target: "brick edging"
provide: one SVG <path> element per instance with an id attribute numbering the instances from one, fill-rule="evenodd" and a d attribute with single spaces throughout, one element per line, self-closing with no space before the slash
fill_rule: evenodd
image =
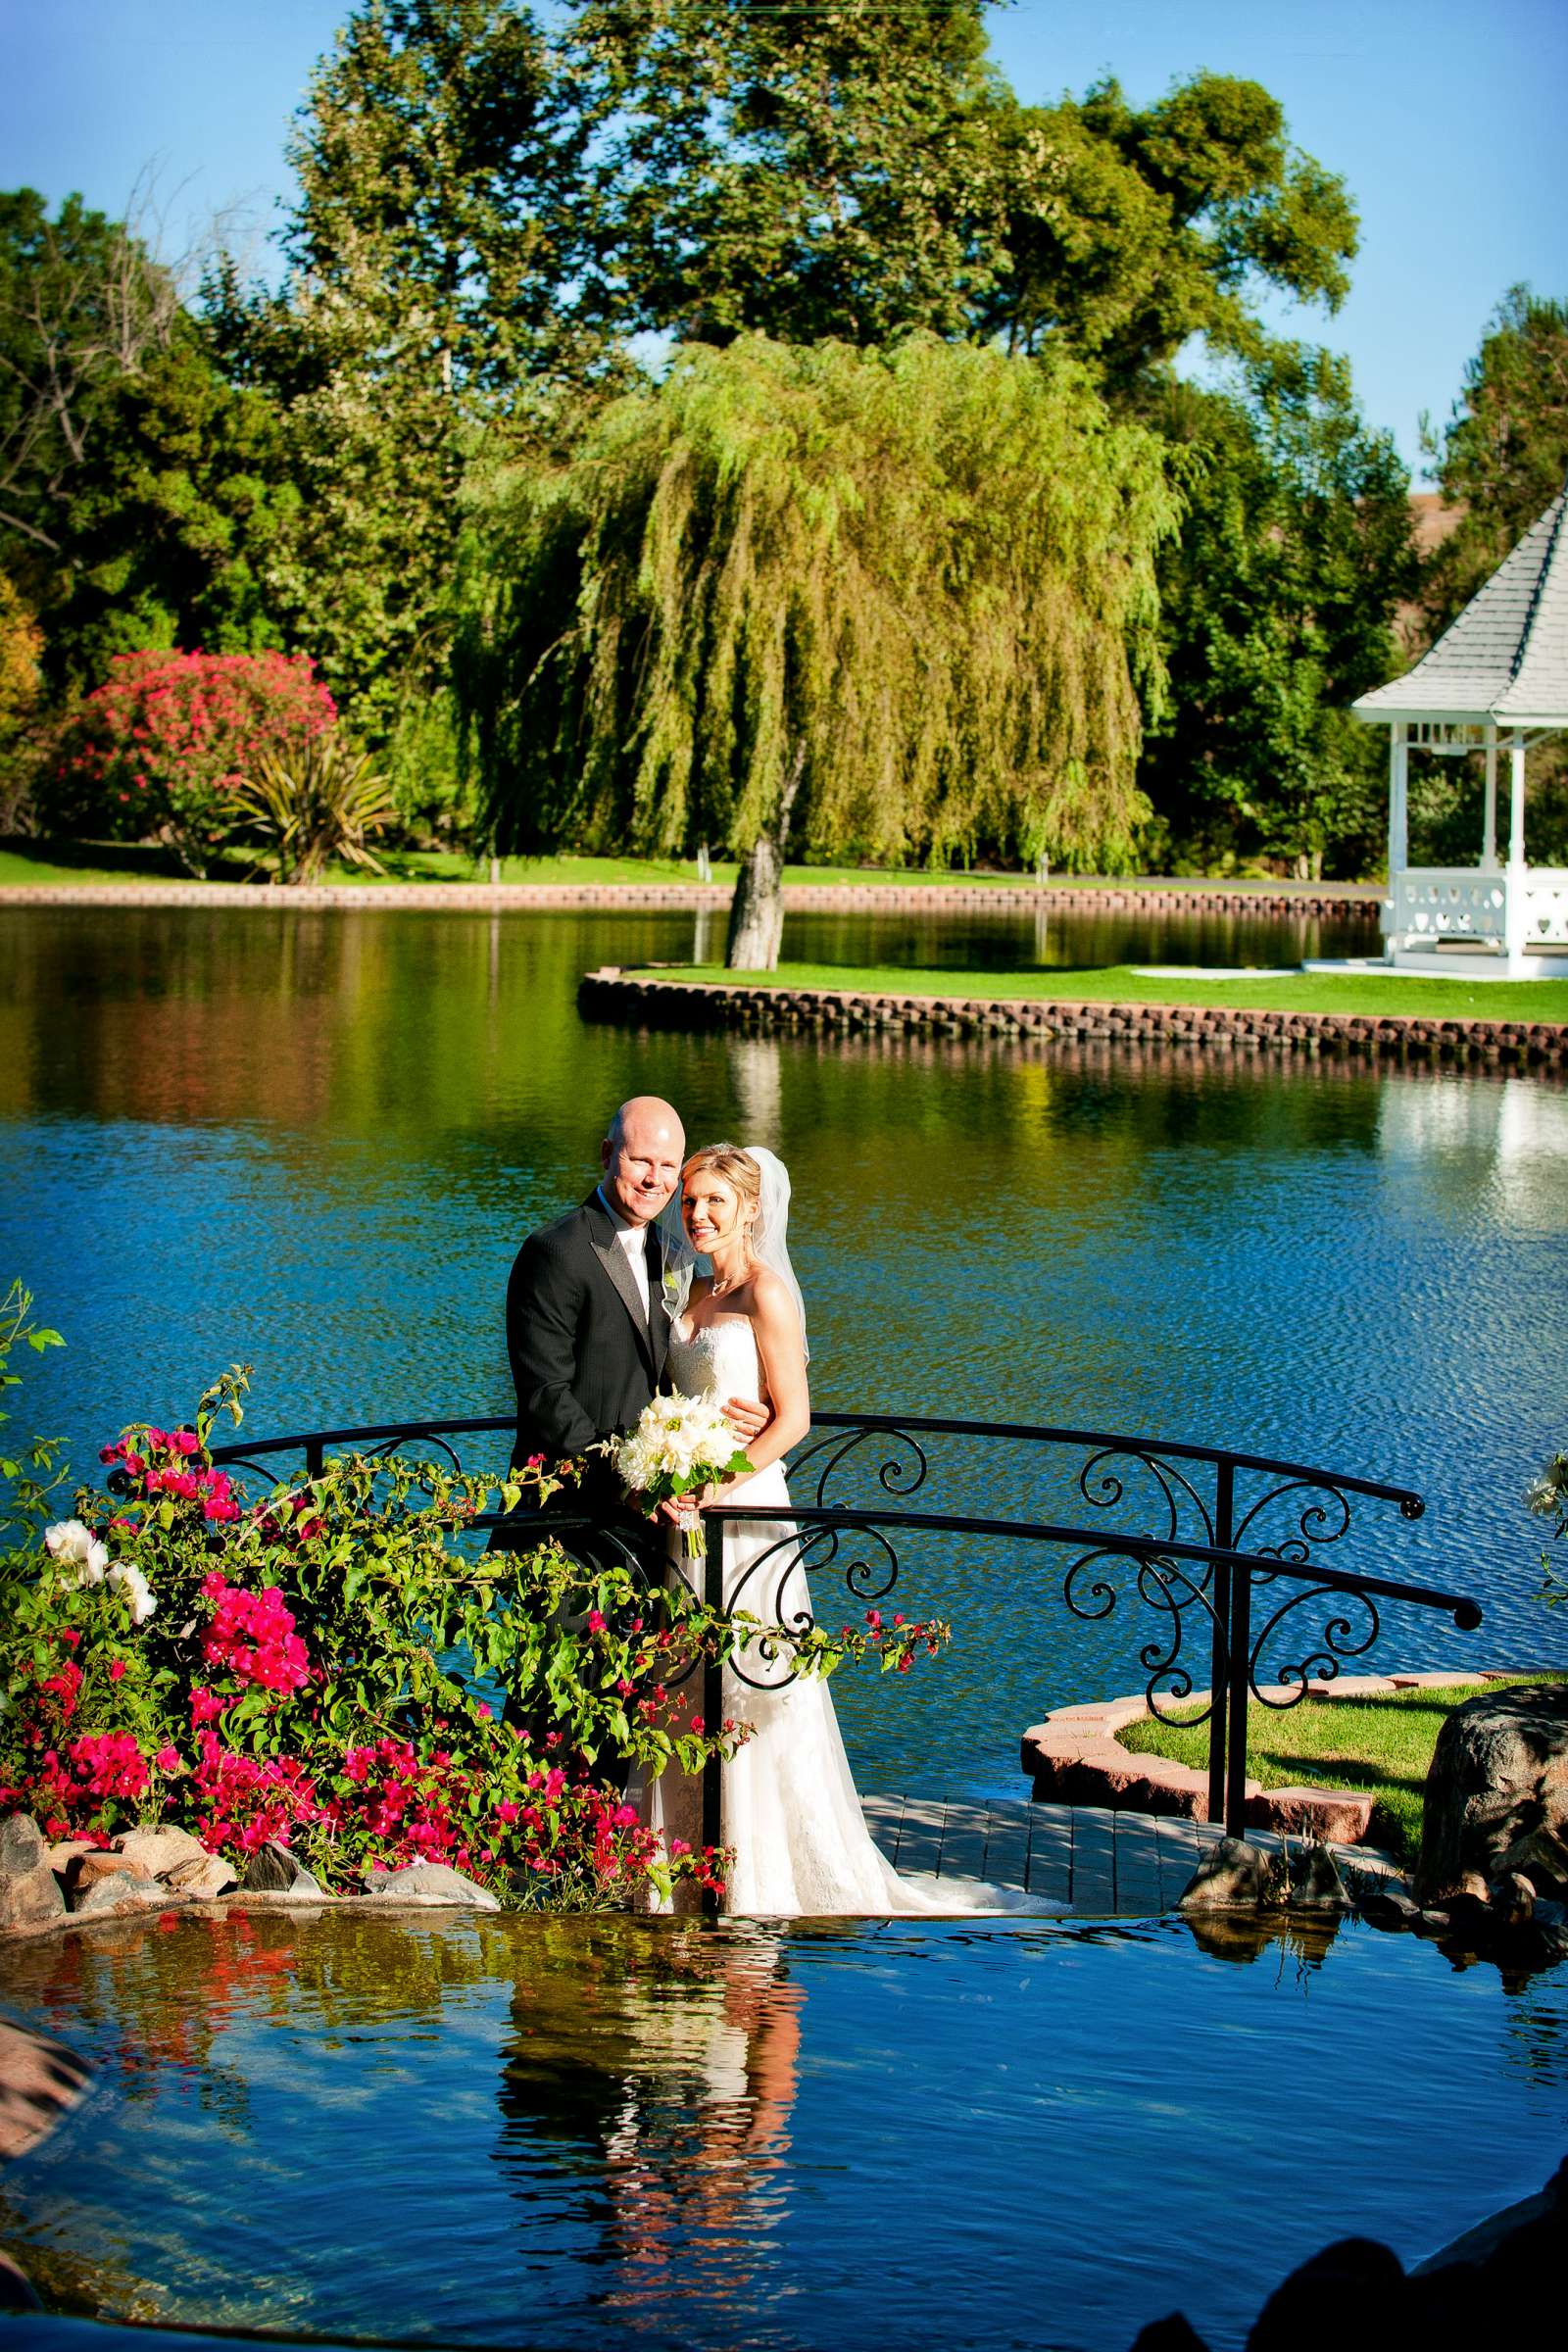
<path id="1" fill-rule="evenodd" d="M 655 1027 L 778 1031 L 812 1029 L 835 1034 L 887 1033 L 972 1038 L 1097 1040 L 1321 1054 L 1330 1054 L 1568 1070 L 1568 1023 L 1298 1011 L 1056 999 L 1001 999 L 734 985 L 629 977 L 615 966 L 585 975 L 577 993 L 584 1013 Z"/>
<path id="2" fill-rule="evenodd" d="M 716 909 L 728 906 L 732 893 L 729 884 L 529 884 L 445 883 L 282 887 L 269 884 L 148 881 L 126 883 L 0 885 L 0 905 L 232 906 L 253 910 L 526 910 L 532 908 Z M 1382 886 L 1348 884 L 1248 891 L 1217 886 L 965 883 L 944 884 L 786 884 L 786 905 L 794 910 L 1015 908 L 1028 910 L 1249 913 L 1264 916 L 1375 915 L 1383 904 Z"/>
<path id="3" fill-rule="evenodd" d="M 1057 1708 L 1021 1736 L 1020 1758 L 1035 1800 L 1185 1816 L 1202 1822 L 1208 1820 L 1207 1772 L 1157 1755 L 1138 1753 L 1121 1745 L 1119 1732 L 1152 1712 L 1144 1694 Z M 1246 1783 L 1246 1827 L 1307 1836 L 1332 1843 L 1357 1845 L 1364 1843 L 1374 1800 L 1370 1794 L 1324 1787 L 1264 1788 L 1250 1778 Z M 1310 1696 L 1351 1697 L 1392 1694 L 1401 1689 L 1476 1687 L 1514 1679 L 1527 1670 L 1494 1669 L 1468 1672 L 1432 1670 L 1378 1676 L 1347 1676 L 1306 1686 Z M 1263 1695 L 1278 1702 L 1290 1695 L 1284 1686 L 1267 1686 Z M 1200 1690 L 1181 1704 L 1201 1707 L 1210 1694 Z"/>

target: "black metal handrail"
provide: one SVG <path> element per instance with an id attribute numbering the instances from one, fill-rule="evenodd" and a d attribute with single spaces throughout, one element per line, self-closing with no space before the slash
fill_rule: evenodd
<path id="1" fill-rule="evenodd" d="M 1208 1629 L 1208 1814 L 1239 1836 L 1245 1824 L 1249 1699 L 1276 1709 L 1298 1704 L 1311 1682 L 1335 1679 L 1345 1658 L 1365 1656 L 1380 1632 L 1377 1599 L 1443 1609 L 1462 1631 L 1478 1628 L 1483 1614 L 1473 1597 L 1330 1565 L 1316 1554 L 1343 1539 L 1352 1524 L 1348 1496 L 1393 1503 L 1406 1522 L 1423 1515 L 1423 1499 L 1409 1489 L 1250 1453 L 1107 1432 L 946 1417 L 821 1412 L 790 1464 L 796 1498 L 780 1541 L 746 1572 L 748 1582 L 771 1559 L 777 1570 L 777 1606 L 747 1612 L 764 1622 L 781 1622 L 784 1586 L 795 1567 L 838 1564 L 844 1537 L 864 1537 L 877 1554 L 842 1562 L 844 1586 L 858 1599 L 885 1598 L 901 1573 L 889 1530 L 1010 1540 L 1071 1548 L 1061 1597 L 1080 1620 L 1103 1619 L 1117 1605 L 1112 1564 L 1131 1566 L 1138 1599 L 1160 1614 L 1163 1632 L 1139 1650 L 1151 1712 L 1192 1696 L 1196 1678 L 1181 1657 L 1189 1613 Z M 930 1443 L 942 1436 L 1080 1450 L 1085 1456 L 1073 1483 L 1091 1509 L 1109 1513 L 1127 1498 L 1130 1466 L 1152 1478 L 1165 1525 L 1143 1528 L 906 1508 L 930 1475 Z M 461 1469 L 454 1438 L 514 1431 L 514 1415 L 503 1414 L 335 1428 L 213 1447 L 214 1460 L 252 1467 L 288 1452 L 303 1455 L 307 1476 L 320 1475 L 329 1446 L 389 1454 L 406 1441 L 423 1442 Z M 1271 1682 L 1260 1681 L 1264 1652 L 1296 1610 L 1339 1594 L 1359 1606 L 1364 1621 L 1333 1616 Z M 528 1514 L 487 1514 L 467 1524 L 513 1549 L 533 1541 L 542 1522 Z M 866 1465 L 872 1440 L 884 1441 L 883 1459 L 868 1458 L 881 1499 L 868 1508 L 834 1496 L 834 1483 Z M 780 1523 L 778 1507 L 724 1504 L 706 1514 L 713 1524 Z M 715 1730 L 722 1715 L 720 1668 L 710 1661 L 705 1675 L 705 1717 Z M 719 1544 L 710 1554 L 708 1601 L 724 1605 Z M 705 1791 L 705 1827 L 717 1844 L 717 1769 Z M 1288 1501 L 1287 1525 L 1275 1544 L 1263 1543 L 1269 1509 Z M 1254 1635 L 1252 1602 L 1259 1593 L 1278 1601 Z M 564 1510 L 549 1521 L 561 1534 L 593 1522 Z M 1199 1465 L 1212 1473 L 1212 1492 L 1205 1494 L 1188 1473 Z M 1251 1496 L 1238 1483 L 1250 1475 L 1266 1483 Z M 809 1614 L 791 1623 L 792 1633 L 810 1631 Z"/>

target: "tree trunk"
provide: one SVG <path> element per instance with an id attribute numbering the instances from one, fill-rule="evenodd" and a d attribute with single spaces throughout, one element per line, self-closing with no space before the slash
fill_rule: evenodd
<path id="1" fill-rule="evenodd" d="M 783 921 L 783 871 L 790 817 L 800 785 L 805 755 L 803 746 L 797 751 L 773 823 L 762 831 L 741 862 L 731 906 L 725 956 L 726 969 L 774 971 L 779 959 Z"/>

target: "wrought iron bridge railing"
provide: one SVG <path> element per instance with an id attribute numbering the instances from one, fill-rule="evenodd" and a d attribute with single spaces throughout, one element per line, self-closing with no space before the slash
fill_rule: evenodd
<path id="1" fill-rule="evenodd" d="M 1150 1613 L 1151 1633 L 1136 1651 L 1153 1715 L 1192 1698 L 1206 1668 L 1206 1696 L 1184 1720 L 1208 1723 L 1207 1817 L 1243 1834 L 1249 1703 L 1284 1710 L 1372 1649 L 1381 1630 L 1380 1601 L 1444 1611 L 1462 1632 L 1480 1627 L 1483 1611 L 1472 1597 L 1368 1572 L 1350 1563 L 1356 1507 L 1369 1505 L 1380 1545 L 1390 1522 L 1420 1519 L 1424 1501 L 1410 1490 L 1261 1455 L 1103 1432 L 942 1417 L 821 1412 L 791 1462 L 789 1522 L 769 1508 L 722 1505 L 707 1513 L 709 1527 L 756 1524 L 779 1531 L 724 1594 L 720 1544 L 710 1544 L 707 1600 L 796 1635 L 814 1623 L 801 1569 L 872 1606 L 891 1596 L 902 1576 L 898 1543 L 920 1535 L 1043 1548 L 1067 1558 L 1059 1590 L 1065 1608 L 1085 1623 L 1109 1619 L 1123 1598 Z M 461 1441 L 491 1437 L 509 1446 L 515 1420 L 504 1414 L 321 1430 L 214 1448 L 214 1459 L 276 1479 L 264 1465 L 292 1454 L 316 1477 L 333 1450 L 373 1456 L 414 1448 L 462 1470 Z M 756 1685 L 779 1687 L 793 1677 L 789 1646 L 754 1640 L 728 1669 Z M 536 1543 L 542 1520 L 530 1514 L 475 1520 L 504 1548 Z M 705 1666 L 704 1714 L 710 1731 L 722 1720 L 721 1668 Z M 705 1837 L 718 1844 L 719 1788 L 716 1764 L 705 1789 Z M 554 1508 L 547 1526 L 564 1537 L 597 1523 Z M 956 1484 L 958 1508 L 938 1507 L 944 1474 Z M 992 1508 L 968 1508 L 979 1493 Z"/>

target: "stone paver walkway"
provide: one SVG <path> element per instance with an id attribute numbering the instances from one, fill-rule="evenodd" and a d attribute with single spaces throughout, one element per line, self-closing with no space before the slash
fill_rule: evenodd
<path id="1" fill-rule="evenodd" d="M 1174 1815 L 1152 1815 L 1099 1807 L 1008 1800 L 980 1803 L 927 1797 L 875 1794 L 862 1799 L 867 1825 L 882 1852 L 900 1870 L 1016 1886 L 1070 1905 L 1080 1915 L 1152 1917 L 1173 1907 L 1198 1865 L 1200 1852 L 1223 1837 L 1222 1826 Z M 1341 1863 L 1369 1876 L 1397 1875 L 1397 1866 L 1375 1848 L 1338 1845 L 1330 1848 Z M 1248 1840 L 1266 1852 L 1278 1852 L 1285 1841 L 1275 1833 L 1254 1832 Z"/>

